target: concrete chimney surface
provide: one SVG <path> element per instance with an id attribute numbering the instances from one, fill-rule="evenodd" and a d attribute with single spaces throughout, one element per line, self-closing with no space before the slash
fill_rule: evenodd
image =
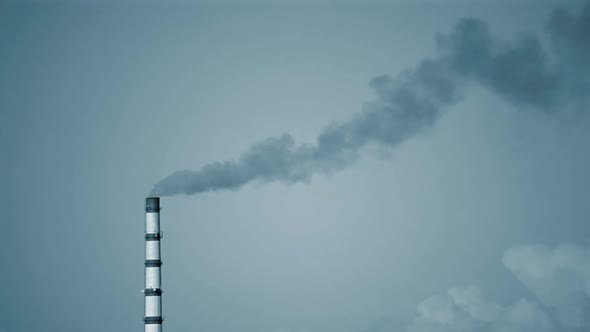
<path id="1" fill-rule="evenodd" d="M 145 301 L 145 313 L 144 318 L 145 328 L 145 332 L 161 332 L 163 319 L 162 314 L 162 305 L 161 298 L 162 294 L 161 283 L 161 248 L 160 243 L 162 236 L 160 229 L 160 201 L 159 197 L 147 197 L 145 208 L 146 213 L 145 224 L 145 287 L 144 291 Z"/>

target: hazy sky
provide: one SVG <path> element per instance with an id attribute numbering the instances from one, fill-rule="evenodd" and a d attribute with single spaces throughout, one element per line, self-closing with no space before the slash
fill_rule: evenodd
<path id="1" fill-rule="evenodd" d="M 327 125 L 348 121 L 378 98 L 368 82 L 383 74 L 394 76 L 437 54 L 436 37 L 449 35 L 460 18 L 471 17 L 485 22 L 503 50 L 530 34 L 537 35 L 549 62 L 566 59 L 561 75 L 569 77 L 566 103 L 560 99 L 549 111 L 535 103 L 548 96 L 544 92 L 526 105 L 514 101 L 514 89 L 497 89 L 495 77 L 474 72 L 461 88 L 461 100 L 445 109 L 436 122 L 391 149 L 376 144 L 365 148 L 356 162 L 330 175 L 315 174 L 308 183 L 250 183 L 237 190 L 162 198 L 163 306 L 165 331 L 268 332 L 588 331 L 590 313 L 590 152 L 590 120 L 587 101 L 590 65 L 575 56 L 589 54 L 588 39 L 568 38 L 568 34 L 590 30 L 590 9 L 584 17 L 580 1 L 541 2 L 423 1 L 410 5 L 408 1 L 347 1 L 280 5 L 246 0 L 219 5 L 187 2 L 163 5 L 96 1 L 0 5 L 0 116 L 2 239 L 0 246 L 0 332 L 65 331 L 139 331 L 143 330 L 144 199 L 157 181 L 178 170 L 196 170 L 211 162 L 237 159 L 251 144 L 289 132 L 298 142 L 312 144 Z M 548 33 L 548 17 L 557 6 L 564 6 L 563 33 L 557 42 Z M 528 76 L 532 71 L 508 70 Z"/>

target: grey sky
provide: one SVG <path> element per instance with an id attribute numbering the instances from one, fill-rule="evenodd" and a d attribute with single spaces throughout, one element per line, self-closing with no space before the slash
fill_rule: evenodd
<path id="1" fill-rule="evenodd" d="M 346 121 L 376 97 L 367 83 L 382 73 L 394 76 L 436 52 L 435 35 L 448 34 L 460 17 L 476 17 L 486 22 L 497 37 L 511 41 L 526 32 L 543 32 L 548 13 L 560 2 L 485 5 L 481 2 L 428 3 L 416 5 L 398 4 L 295 6 L 130 5 L 1 5 L 0 10 L 0 132 L 2 151 L 2 225 L 6 236 L 0 247 L 3 264 L 0 294 L 0 330 L 26 332 L 52 329 L 63 331 L 129 331 L 142 329 L 143 243 L 143 198 L 155 182 L 178 169 L 196 169 L 210 162 L 236 158 L 253 143 L 288 132 L 300 142 L 309 143 L 332 121 Z M 241 190 L 166 198 L 162 200 L 164 309 L 166 331 L 280 331 L 337 332 L 415 327 L 424 300 L 475 284 L 489 302 L 508 309 L 520 300 L 544 303 L 535 285 L 519 280 L 527 270 L 507 268 L 503 259 L 510 248 L 539 243 L 551 248 L 566 242 L 587 246 L 590 184 L 588 145 L 590 120 L 581 108 L 556 113 L 528 112 L 477 84 L 469 84 L 460 103 L 449 108 L 436 124 L 390 151 L 372 146 L 352 167 L 306 184 L 247 184 Z M 566 2 L 573 13 L 580 3 Z"/>

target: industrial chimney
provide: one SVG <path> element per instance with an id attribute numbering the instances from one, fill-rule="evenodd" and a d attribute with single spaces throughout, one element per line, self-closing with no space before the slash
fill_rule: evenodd
<path id="1" fill-rule="evenodd" d="M 145 288 L 143 292 L 145 296 L 145 313 L 144 317 L 145 327 L 145 332 L 161 332 L 163 319 L 162 315 L 161 294 L 162 296 L 161 281 L 161 261 L 160 240 L 162 236 L 160 229 L 160 201 L 159 197 L 148 197 L 146 200 L 146 231 L 145 238 L 146 242 L 145 273 Z"/>

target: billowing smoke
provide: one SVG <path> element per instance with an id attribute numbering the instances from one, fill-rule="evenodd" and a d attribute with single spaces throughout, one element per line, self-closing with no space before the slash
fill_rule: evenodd
<path id="1" fill-rule="evenodd" d="M 435 57 L 422 60 L 415 68 L 407 70 L 396 77 L 378 76 L 369 81 L 378 99 L 349 121 L 333 124 L 324 129 L 313 144 L 297 144 L 291 135 L 285 134 L 279 137 L 269 138 L 253 145 L 236 160 L 210 163 L 195 171 L 187 170 L 175 172 L 157 183 L 150 194 L 159 196 L 198 193 L 223 189 L 236 190 L 253 181 L 278 181 L 289 183 L 310 181 L 314 174 L 330 173 L 343 169 L 355 161 L 365 146 L 372 144 L 392 148 L 435 124 L 443 112 L 461 99 L 463 86 L 474 81 L 521 109 L 553 112 L 572 107 L 586 110 L 590 79 L 590 4 L 588 2 L 577 17 L 562 9 L 555 10 L 551 15 L 545 29 L 549 37 L 550 45 L 546 51 L 539 37 L 530 35 L 511 42 L 493 38 L 486 23 L 476 19 L 464 19 L 458 22 L 449 34 L 437 37 L 438 53 Z"/>

